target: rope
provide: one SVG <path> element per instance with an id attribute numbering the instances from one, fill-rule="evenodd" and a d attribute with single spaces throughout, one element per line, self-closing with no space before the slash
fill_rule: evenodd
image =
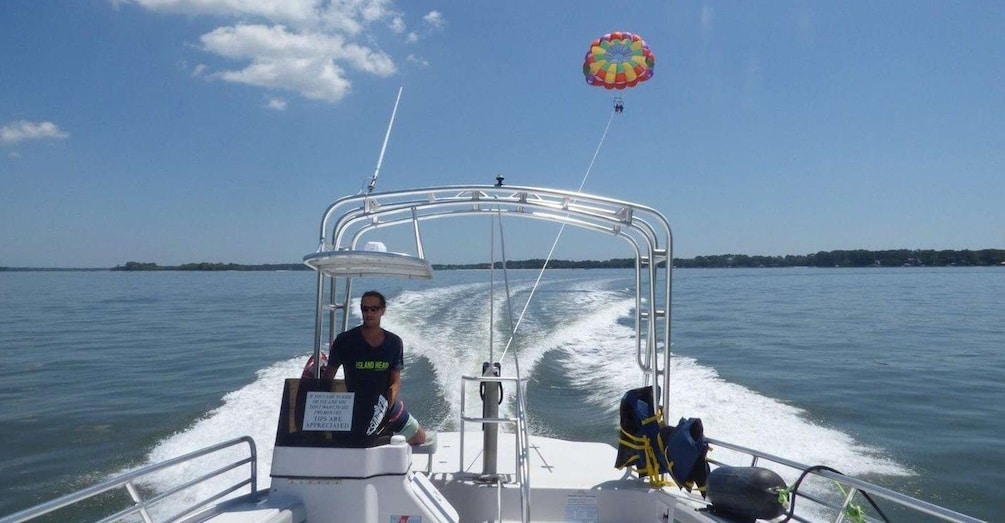
<path id="1" fill-rule="evenodd" d="M 794 518 L 797 493 L 802 482 L 808 474 L 823 470 L 837 474 L 844 475 L 843 473 L 831 467 L 820 465 L 816 465 L 805 469 L 791 487 L 778 490 L 778 501 L 781 503 L 789 502 L 788 514 L 786 518 L 781 521 L 781 523 L 786 523 Z M 865 521 L 865 513 L 861 506 L 854 504 L 848 503 L 845 509 L 844 515 L 854 522 L 860 523 Z M 863 491 L 858 491 L 872 506 L 884 522 L 889 523 L 889 519 L 869 494 Z M 835 481 L 835 483 L 844 495 L 848 495 L 841 484 Z"/>
<path id="2" fill-rule="evenodd" d="M 500 243 L 501 257 L 505 290 L 507 313 L 510 326 L 510 333 L 508 341 L 502 355 L 498 360 L 501 362 L 514 339 L 519 322 L 514 325 L 510 286 L 508 276 L 507 260 L 505 248 L 505 237 L 502 220 L 501 208 L 497 210 L 497 219 L 500 233 Z M 517 379 L 517 386 L 519 389 L 521 376 L 518 355 L 514 352 L 514 361 Z M 494 256 L 494 238 L 493 240 L 491 265 L 492 270 L 490 274 L 494 274 L 495 261 Z M 494 303 L 490 303 L 490 318 L 493 317 Z M 490 296 L 494 296 L 494 278 L 490 291 Z M 490 298 L 490 302 L 494 302 L 494 298 Z M 490 319 L 490 331 L 491 329 L 491 321 Z M 492 335 L 490 332 L 490 341 Z"/>
<path id="3" fill-rule="evenodd" d="M 558 243 L 564 231 L 566 225 L 564 222 L 561 227 L 537 276 L 533 286 L 514 327 L 503 351 L 500 361 L 504 358 L 512 344 L 516 333 L 524 317 L 557 246 Z M 609 119 L 586 172 L 579 186 L 577 192 L 581 192 L 590 174 L 607 135 L 615 114 L 613 109 Z"/>
<path id="4" fill-rule="evenodd" d="M 502 221 L 501 208 L 497 216 L 500 235 L 500 246 L 503 265 L 503 271 L 505 290 L 506 294 L 507 318 L 509 321 L 511 341 L 514 336 L 517 328 L 513 321 L 513 314 L 511 298 L 510 286 L 508 278 L 508 271 L 506 265 L 507 260 L 505 252 L 505 238 Z M 519 376 L 519 363 L 515 353 L 515 362 Z M 508 342 L 507 349 L 509 344 Z"/>
<path id="5" fill-rule="evenodd" d="M 497 211 L 497 217 L 500 234 L 500 246 L 506 296 L 507 315 L 510 325 L 510 334 L 504 350 L 499 359 L 500 363 L 512 345 L 519 327 L 550 260 L 565 227 L 563 223 L 552 245 L 547 258 L 537 277 L 526 302 L 516 323 L 513 322 L 513 314 L 505 248 L 505 235 L 503 229 L 501 207 Z M 525 409 L 525 400 L 520 391 L 522 379 L 518 355 L 514 350 L 514 362 L 516 374 L 517 420 L 517 437 L 521 439 L 521 431 L 526 430 L 524 417 Z M 659 470 L 652 445 L 648 444 L 646 450 L 648 471 L 651 484 L 656 488 L 669 484 Z M 612 111 L 599 143 L 578 190 L 581 192 L 587 180 L 611 125 L 615 113 Z M 527 479 L 526 484 L 521 477 L 521 498 L 523 507 L 522 520 L 529 520 L 529 475 L 524 468 Z M 492 269 L 492 291 L 494 294 L 494 270 L 495 266 L 494 253 L 495 242 L 493 237 L 492 242 L 492 252 L 490 265 Z M 496 493 L 500 497 L 497 502 L 499 507 L 499 517 L 501 521 L 501 488 Z M 492 351 L 492 329 L 490 320 L 490 355 Z M 494 311 L 494 297 L 490 297 L 491 305 Z M 490 318 L 495 314 L 490 311 Z"/>
<path id="6" fill-rule="evenodd" d="M 860 504 L 849 503 L 845 510 L 845 515 L 854 523 L 866 523 L 866 518 L 865 511 Z M 840 483 L 835 481 L 836 486 L 841 492 L 843 496 L 847 496 L 847 492 Z"/>

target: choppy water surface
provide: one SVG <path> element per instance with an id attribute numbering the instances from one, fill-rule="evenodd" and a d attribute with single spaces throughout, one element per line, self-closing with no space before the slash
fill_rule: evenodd
<path id="1" fill-rule="evenodd" d="M 998 488 L 1005 479 L 1005 306 L 1005 268 L 905 268 L 901 269 L 826 269 L 677 270 L 674 278 L 672 415 L 701 417 L 710 436 L 763 449 L 810 464 L 823 463 L 984 519 L 996 520 L 1005 510 Z M 0 273 L 0 453 L 1 515 L 96 482 L 120 471 L 248 432 L 260 446 L 260 474 L 267 479 L 282 379 L 298 374 L 313 340 L 314 276 L 309 272 L 152 273 L 70 272 L 62 273 Z M 533 429 L 538 433 L 616 443 L 617 400 L 626 389 L 640 386 L 626 320 L 633 304 L 630 271 L 553 270 L 547 274 L 519 331 L 520 366 L 528 376 Z M 429 425 L 453 429 L 460 398 L 459 375 L 477 373 L 487 357 L 490 318 L 487 273 L 479 271 L 441 272 L 433 282 L 374 281 L 391 299 L 384 325 L 406 339 L 405 396 L 413 413 Z M 509 274 L 516 314 L 521 309 L 537 273 L 518 271 Z M 496 318 L 495 350 L 502 351 L 504 320 Z M 506 310 L 501 291 L 496 292 L 495 313 Z"/>

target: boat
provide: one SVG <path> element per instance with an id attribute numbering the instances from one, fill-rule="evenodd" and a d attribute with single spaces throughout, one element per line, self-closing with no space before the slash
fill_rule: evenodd
<path id="1" fill-rule="evenodd" d="M 493 346 L 487 348 L 483 366 L 460 379 L 461 399 L 456 431 L 440 431 L 426 443 L 414 446 L 384 430 L 371 430 L 384 414 L 377 399 L 346 391 L 343 381 L 323 378 L 318 367 L 305 377 L 291 375 L 284 384 L 274 443 L 243 436 L 134 470 L 91 487 L 0 519 L 0 523 L 28 521 L 54 513 L 108 491 L 124 491 L 130 499 L 100 521 L 271 523 L 288 522 L 632 522 L 715 523 L 758 521 L 889 521 L 890 513 L 902 521 L 976 522 L 980 520 L 821 466 L 813 466 L 706 436 L 699 417 L 671 419 L 671 312 L 673 242 L 669 220 L 654 207 L 576 191 L 504 184 L 500 176 L 495 184 L 446 186 L 357 194 L 337 199 L 323 212 L 317 248 L 303 259 L 317 274 L 313 361 L 320 361 L 335 336 L 348 328 L 355 283 L 368 277 L 434 278 L 434 271 L 423 246 L 423 230 L 450 218 L 492 217 L 505 238 L 504 223 L 523 227 L 543 221 L 621 239 L 634 261 L 634 290 L 632 359 L 623 363 L 637 373 L 639 387 L 610 400 L 621 407 L 620 431 L 608 442 L 572 441 L 530 433 L 527 377 L 520 373 L 519 358 L 502 366 L 512 335 L 500 357 Z M 191 473 L 176 485 L 152 493 L 144 480 L 180 466 Z M 405 228 L 410 244 L 399 253 L 374 240 L 388 228 Z M 256 466 L 259 446 L 275 444 L 269 479 L 260 477 Z M 493 252 L 490 274 L 506 276 L 505 252 L 497 264 Z M 212 485 L 210 493 L 192 500 L 191 489 Z M 510 334 L 520 325 L 509 312 Z"/>

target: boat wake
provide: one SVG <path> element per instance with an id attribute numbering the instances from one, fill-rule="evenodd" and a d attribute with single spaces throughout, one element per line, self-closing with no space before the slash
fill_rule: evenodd
<path id="1" fill-rule="evenodd" d="M 536 292 L 562 293 L 558 300 L 550 295 L 547 307 L 539 305 L 522 322 L 516 338 L 523 375 L 534 380 L 543 356 L 558 352 L 565 379 L 610 421 L 612 445 L 617 428 L 618 402 L 624 391 L 643 385 L 639 371 L 619 367 L 634 359 L 633 327 L 625 320 L 631 317 L 634 300 L 618 281 L 583 277 L 547 282 Z M 909 475 L 909 469 L 884 456 L 882 449 L 865 446 L 846 433 L 811 422 L 805 411 L 722 379 L 713 368 L 701 365 L 691 358 L 676 355 L 671 361 L 671 417 L 701 417 L 708 436 L 759 449 L 808 464 L 826 464 L 849 474 Z M 427 359 L 433 368 L 437 386 L 451 410 L 445 420 L 431 420 L 430 426 L 453 430 L 460 401 L 460 376 L 478 374 L 487 356 L 490 316 L 487 284 L 460 284 L 416 291 L 404 291 L 393 298 L 384 326 L 402 336 L 406 345 L 406 368 L 420 356 Z M 273 364 L 259 371 L 255 381 L 223 397 L 223 404 L 187 428 L 159 442 L 147 456 L 152 464 L 234 437 L 250 434 L 258 444 L 258 465 L 260 489 L 268 484 L 283 379 L 299 376 L 308 351 L 303 356 Z M 506 343 L 509 322 L 497 319 L 505 316 L 505 299 L 497 293 L 495 301 L 494 344 L 497 359 Z M 150 488 L 177 483 L 208 466 L 198 461 L 153 478 Z M 515 315 L 529 293 L 532 281 L 511 282 Z M 466 405 L 477 409 L 477 386 L 469 386 Z M 728 462 L 727 449 L 715 449 L 711 457 Z M 210 484 L 205 492 L 191 492 L 192 499 L 212 493 Z M 222 454 L 218 466 L 234 458 Z M 504 362 L 504 374 L 512 374 L 511 367 Z M 560 419 L 535 423 L 561 423 Z"/>

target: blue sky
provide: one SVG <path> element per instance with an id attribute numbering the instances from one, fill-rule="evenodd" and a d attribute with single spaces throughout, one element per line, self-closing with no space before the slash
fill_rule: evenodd
<path id="1" fill-rule="evenodd" d="M 85 0 L 55 2 L 0 1 L 0 266 L 109 267 L 132 260 L 171 264 L 190 262 L 289 263 L 314 250 L 320 214 L 331 200 L 361 189 L 372 175 L 398 87 L 405 87 L 377 188 L 489 182 L 501 172 L 510 184 L 579 187 L 611 113 L 612 92 L 586 85 L 580 67 L 591 40 L 614 30 L 638 32 L 657 56 L 653 79 L 624 93 L 625 113 L 615 117 L 584 190 L 653 205 L 669 216 L 678 257 L 730 253 L 781 255 L 840 249 L 1005 249 L 1005 2 L 940 2 L 511 2 L 342 0 Z M 471 239 L 480 225 L 461 231 L 423 231 L 434 263 L 487 260 L 487 241 Z M 596 242 L 567 232 L 557 258 L 605 258 L 625 255 L 618 242 Z M 555 230 L 547 230 L 522 250 L 508 238 L 511 259 L 545 256 Z"/>

